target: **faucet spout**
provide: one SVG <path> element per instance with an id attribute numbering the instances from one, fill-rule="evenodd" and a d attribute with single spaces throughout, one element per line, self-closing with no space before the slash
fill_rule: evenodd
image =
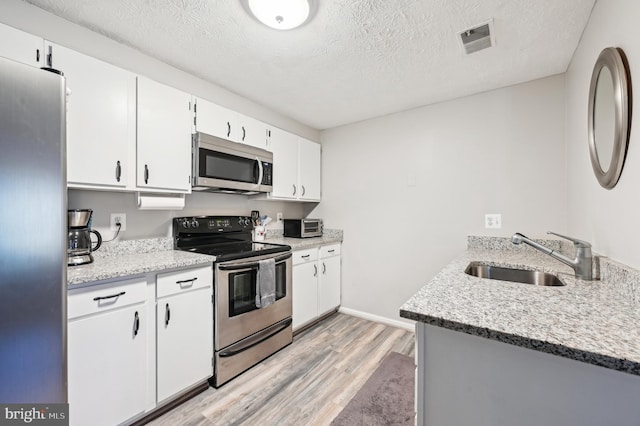
<path id="1" fill-rule="evenodd" d="M 560 253 L 542 245 L 532 240 L 520 233 L 516 233 L 512 236 L 511 240 L 513 244 L 519 244 L 524 243 L 542 252 L 567 265 L 573 268 L 575 273 L 576 278 L 587 280 L 593 280 L 593 262 L 590 244 L 584 241 L 575 239 L 551 232 L 547 233 L 556 235 L 569 240 L 573 242 L 576 249 L 576 258 L 572 259 Z"/>

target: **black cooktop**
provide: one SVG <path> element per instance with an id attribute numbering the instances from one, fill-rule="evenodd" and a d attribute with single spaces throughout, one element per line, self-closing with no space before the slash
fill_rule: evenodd
<path id="1" fill-rule="evenodd" d="M 173 218 L 174 249 L 216 256 L 216 262 L 239 259 L 290 251 L 291 246 L 251 241 L 251 232 L 253 228 L 250 218 L 243 216 L 198 216 L 194 217 Z"/>

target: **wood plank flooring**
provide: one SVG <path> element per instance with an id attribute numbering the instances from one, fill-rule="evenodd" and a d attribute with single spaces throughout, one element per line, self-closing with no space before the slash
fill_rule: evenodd
<path id="1" fill-rule="evenodd" d="M 170 426 L 183 425 L 305 425 L 328 425 L 358 391 L 389 352 L 393 351 L 412 356 L 414 352 L 414 333 L 404 330 L 338 313 L 294 337 L 293 343 L 218 389 L 210 388 L 149 424 Z"/>

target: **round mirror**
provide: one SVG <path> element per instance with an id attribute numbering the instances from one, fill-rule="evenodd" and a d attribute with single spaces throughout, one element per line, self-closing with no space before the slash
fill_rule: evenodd
<path id="1" fill-rule="evenodd" d="M 603 50 L 597 60 L 592 75 L 589 96 L 588 126 L 589 146 L 593 170 L 601 186 L 608 189 L 614 188 L 620 177 L 626 154 L 629 136 L 631 109 L 631 86 L 626 59 L 621 49 L 609 47 Z"/>

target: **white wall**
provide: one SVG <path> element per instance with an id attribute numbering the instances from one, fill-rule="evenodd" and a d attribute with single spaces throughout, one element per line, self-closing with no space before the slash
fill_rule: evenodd
<path id="1" fill-rule="evenodd" d="M 466 247 L 466 236 L 472 234 L 509 236 L 517 230 L 535 237 L 547 230 L 566 231 L 564 77 L 560 75 L 320 132 L 323 154 L 323 201 L 310 215 L 325 218 L 325 226 L 344 228 L 342 307 L 398 320 L 398 307 Z M 502 213 L 503 228 L 492 232 L 484 229 L 484 213 Z"/>
<path id="2" fill-rule="evenodd" d="M 587 124 L 588 92 L 593 67 L 602 49 L 612 46 L 622 48 L 627 56 L 631 71 L 632 86 L 640 87 L 640 39 L 636 30 L 640 13 L 640 2 L 633 0 L 601 0 L 596 3 L 589 21 L 566 75 L 567 94 L 566 107 L 566 136 L 568 169 L 568 232 L 584 240 L 591 241 L 596 251 L 636 268 L 640 268 L 640 155 L 640 136 L 637 132 L 638 104 L 633 108 L 637 117 L 633 117 L 627 156 L 621 179 L 612 191 L 600 187 L 592 172 L 588 148 Z"/>

